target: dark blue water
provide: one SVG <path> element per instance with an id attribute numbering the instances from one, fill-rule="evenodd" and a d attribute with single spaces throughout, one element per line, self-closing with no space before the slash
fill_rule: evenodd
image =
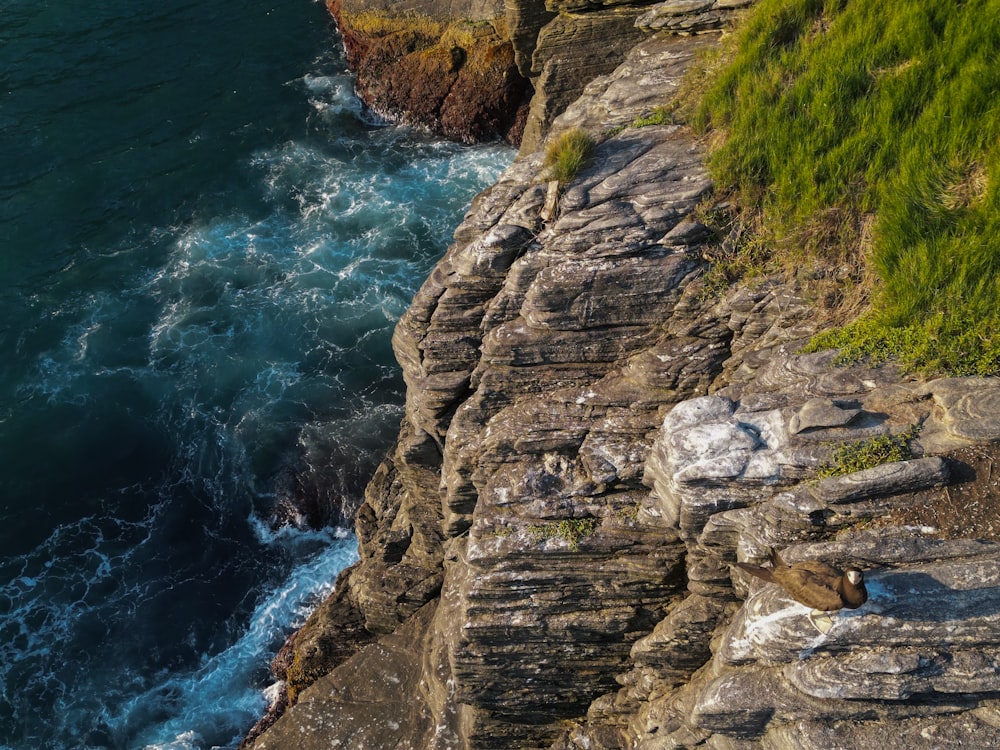
<path id="1" fill-rule="evenodd" d="M 87 6 L 41 0 L 1 0 L 0 5 L 0 679 L 0 748 L 231 748 L 265 708 L 268 658 L 355 555 L 353 537 L 332 527 L 310 531 L 295 514 L 296 498 L 336 521 L 338 507 L 355 508 L 367 478 L 393 438 L 401 413 L 402 383 L 388 343 L 392 327 L 443 248 L 473 194 L 491 182 L 513 155 L 504 147 L 460 147 L 370 120 L 357 102 L 324 6 L 313 0 L 228 4 L 174 0 L 112 0 Z"/>

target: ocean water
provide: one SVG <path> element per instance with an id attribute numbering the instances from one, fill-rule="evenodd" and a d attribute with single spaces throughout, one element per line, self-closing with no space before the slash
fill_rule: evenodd
<path id="1" fill-rule="evenodd" d="M 398 427 L 404 388 L 389 343 L 392 327 L 445 246 L 473 195 L 494 180 L 514 155 L 508 147 L 460 146 L 372 120 L 357 101 L 325 7 L 314 0 L 248 1 L 237 6 L 188 0 L 113 0 L 88 6 L 39 0 L 1 0 L 0 5 L 0 685 L 0 749 L 151 748 L 181 750 L 233 747 L 266 707 L 267 663 L 288 633 L 330 589 L 337 572 L 355 559 L 355 541 L 342 526 Z"/>

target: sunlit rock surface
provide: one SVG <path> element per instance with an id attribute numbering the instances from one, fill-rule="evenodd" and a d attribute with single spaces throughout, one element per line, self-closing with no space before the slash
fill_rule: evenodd
<path id="1" fill-rule="evenodd" d="M 704 282 L 711 231 L 699 217 L 715 203 L 700 144 L 682 124 L 631 125 L 675 94 L 683 72 L 715 38 L 710 34 L 675 36 L 659 31 L 633 47 L 619 67 L 591 81 L 550 127 L 553 135 L 573 126 L 588 130 L 600 144 L 548 216 L 541 139 L 478 198 L 396 329 L 393 343 L 407 383 L 406 413 L 396 448 L 373 479 L 357 521 L 361 560 L 341 580 L 337 592 L 288 643 L 278 666 L 297 702 L 253 747 L 653 749 L 700 746 L 722 748 L 903 747 L 992 746 L 1000 726 L 1000 584 L 996 541 L 946 538 L 941 527 L 895 519 L 960 516 L 965 528 L 994 528 L 1000 383 L 990 377 L 916 382 L 890 367 L 836 366 L 834 352 L 799 353 L 820 322 L 807 292 L 793 280 L 769 278 L 710 294 Z M 870 599 L 861 609 L 832 613 L 830 632 L 820 633 L 801 604 L 735 568 L 736 561 L 764 562 L 773 547 L 789 561 L 816 559 L 866 570 Z M 881 436 L 909 441 L 909 458 L 819 479 L 840 445 Z M 739 3 L 665 3 L 655 9 L 661 18 L 728 11 Z M 554 5 L 549 12 L 518 10 L 526 27 L 541 28 L 571 11 Z M 616 6 L 593 4 L 572 13 L 611 12 Z"/>

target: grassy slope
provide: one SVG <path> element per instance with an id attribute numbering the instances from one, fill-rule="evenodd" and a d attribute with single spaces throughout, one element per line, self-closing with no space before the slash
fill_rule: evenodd
<path id="1" fill-rule="evenodd" d="M 875 219 L 868 262 L 878 276 L 869 310 L 847 327 L 821 337 L 815 344 L 842 347 L 847 357 L 894 357 L 915 370 L 995 374 L 1000 362 L 1000 0 L 907 0 L 762 0 L 732 38 L 723 65 L 711 72 L 699 102 L 695 123 L 722 136 L 711 162 L 720 188 L 734 191 L 742 204 L 759 208 L 778 253 L 799 254 L 816 227 L 833 220 L 858 227 L 868 215 Z M 858 253 L 858 232 L 819 231 L 829 248 L 814 244 L 812 252 Z"/>

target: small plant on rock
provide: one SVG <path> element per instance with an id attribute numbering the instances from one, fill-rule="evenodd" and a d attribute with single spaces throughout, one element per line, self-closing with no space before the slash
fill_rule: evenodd
<path id="1" fill-rule="evenodd" d="M 582 129 L 574 128 L 562 133 L 550 143 L 546 150 L 544 161 L 544 165 L 549 171 L 549 178 L 558 181 L 560 186 L 564 186 L 573 180 L 585 162 L 595 145 L 594 139 Z"/>
<path id="2" fill-rule="evenodd" d="M 529 531 L 536 540 L 543 540 L 553 538 L 563 539 L 568 542 L 570 551 L 579 551 L 579 543 L 582 538 L 594 534 L 599 524 L 599 519 L 591 517 L 576 519 L 567 519 L 529 526 Z"/>
<path id="3" fill-rule="evenodd" d="M 913 427 L 905 433 L 894 435 L 880 435 L 869 439 L 841 444 L 833 454 L 832 461 L 819 469 L 818 476 L 824 478 L 846 475 L 888 463 L 907 460 L 913 457 L 909 443 L 916 438 L 917 428 Z"/>
<path id="4" fill-rule="evenodd" d="M 675 124 L 674 110 L 670 106 L 661 105 L 654 107 L 649 114 L 638 117 L 632 122 L 632 127 L 639 128 L 650 126 Z"/>

